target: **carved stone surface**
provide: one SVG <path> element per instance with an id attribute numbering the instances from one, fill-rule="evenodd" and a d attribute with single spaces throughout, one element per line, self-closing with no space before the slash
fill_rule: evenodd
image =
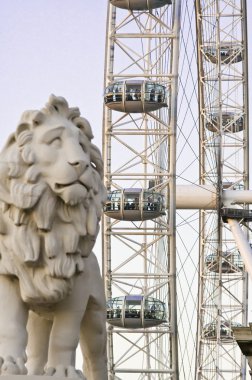
<path id="1" fill-rule="evenodd" d="M 25 111 L 16 130 L 9 138 L 0 155 L 0 348 L 0 375 L 27 375 L 42 375 L 93 380 L 107 380 L 106 362 L 105 299 L 103 285 L 97 260 L 92 251 L 99 229 L 102 206 L 107 196 L 102 181 L 103 165 L 100 152 L 91 141 L 93 137 L 91 128 L 87 120 L 81 117 L 78 108 L 70 108 L 64 98 L 52 96 L 41 111 Z M 84 358 L 84 375 L 75 369 L 75 360 L 76 348 L 79 341 Z"/>
<path id="2" fill-rule="evenodd" d="M 4 378 L 4 380 L 52 380 L 52 377 L 51 376 L 41 375 L 18 375 L 18 378 L 17 375 L 6 375 Z M 62 377 L 57 377 L 56 375 L 53 379 L 54 380 L 62 379 Z M 68 380 L 73 380 L 69 378 L 68 378 Z"/>

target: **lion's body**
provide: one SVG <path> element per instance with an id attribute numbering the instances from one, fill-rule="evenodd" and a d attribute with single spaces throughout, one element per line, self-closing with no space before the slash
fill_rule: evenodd
<path id="1" fill-rule="evenodd" d="M 43 374 L 45 366 L 48 374 L 55 374 L 65 377 L 80 377 L 80 373 L 74 369 L 76 348 L 79 340 L 83 351 L 87 380 L 107 380 L 106 368 L 105 298 L 98 264 L 92 250 L 98 232 L 102 205 L 105 199 L 105 191 L 101 180 L 102 172 L 102 164 L 99 150 L 91 143 L 92 133 L 88 122 L 79 116 L 78 108 L 70 108 L 64 99 L 52 96 L 46 106 L 41 112 L 29 111 L 24 114 L 15 134 L 11 136 L 0 156 L 0 199 L 1 203 L 0 220 L 0 301 L 1 309 L 7 311 L 0 315 L 0 354 L 1 374 L 25 374 L 26 348 L 27 341 L 26 326 L 29 313 L 28 369 L 31 374 Z"/>

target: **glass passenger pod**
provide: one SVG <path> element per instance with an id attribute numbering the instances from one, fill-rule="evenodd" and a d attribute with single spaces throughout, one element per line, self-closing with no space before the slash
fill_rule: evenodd
<path id="1" fill-rule="evenodd" d="M 131 10 L 149 10 L 161 7 L 165 5 L 171 4 L 173 2 L 170 0 L 110 0 L 111 4 L 119 8 Z"/>
<path id="2" fill-rule="evenodd" d="M 121 112 L 132 113 L 136 113 L 149 112 L 157 110 L 163 107 L 167 107 L 165 86 L 157 83 L 144 80 L 132 80 L 128 80 L 115 82 L 109 85 L 105 90 L 104 100 L 107 107 L 113 110 Z"/>
<path id="3" fill-rule="evenodd" d="M 156 326 L 166 322 L 166 311 L 165 304 L 159 300 L 155 298 L 150 297 L 146 297 L 142 295 L 128 295 L 126 296 L 116 297 L 108 300 L 107 305 L 107 322 L 112 325 L 118 327 L 134 329 L 139 328 L 147 328 Z"/>
<path id="4" fill-rule="evenodd" d="M 211 254 L 206 257 L 205 262 L 206 265 L 208 270 L 212 272 L 219 272 L 219 265 L 221 262 L 221 272 L 224 273 L 234 273 L 239 272 L 243 270 L 243 261 L 239 252 L 235 251 L 236 252 L 225 252 L 223 253 L 221 258 L 214 254 Z"/>
<path id="5" fill-rule="evenodd" d="M 243 59 L 242 49 L 241 45 L 229 44 L 225 44 L 220 47 L 220 60 L 222 64 L 231 64 L 241 62 Z M 218 49 L 214 47 L 209 46 L 203 48 L 204 53 L 206 58 L 211 62 L 215 64 L 219 63 L 218 62 Z"/>
<path id="6" fill-rule="evenodd" d="M 228 133 L 236 133 L 242 131 L 244 128 L 244 121 L 243 116 L 239 116 L 237 113 L 233 112 L 222 112 L 222 126 L 223 132 Z M 212 113 L 207 115 L 207 118 L 206 127 L 209 131 L 213 132 L 217 132 L 219 131 L 220 121 L 220 117 L 219 113 L 215 112 Z"/>
<path id="7" fill-rule="evenodd" d="M 138 188 L 129 188 L 127 189 L 117 190 L 113 191 L 108 194 L 108 199 L 104 207 L 104 211 L 106 215 L 114 219 L 120 220 L 133 221 L 151 220 L 165 214 L 164 197 L 161 193 L 154 192 L 150 190 L 145 190 Z"/>
<path id="8" fill-rule="evenodd" d="M 203 329 L 203 338 L 207 339 L 207 340 L 215 342 L 218 338 L 224 343 L 229 343 L 233 342 L 234 338 L 232 328 L 235 327 L 242 327 L 241 323 L 226 321 L 221 321 L 220 326 L 220 330 L 219 335 L 218 337 L 217 330 L 217 325 L 216 321 L 204 325 L 206 326 Z"/>
<path id="9" fill-rule="evenodd" d="M 228 219 L 234 219 L 239 221 L 240 222 L 251 222 L 252 220 L 252 210 L 243 209 L 233 208 L 226 208 L 226 207 L 221 209 L 221 213 L 222 219 L 224 223 L 228 223 Z"/>

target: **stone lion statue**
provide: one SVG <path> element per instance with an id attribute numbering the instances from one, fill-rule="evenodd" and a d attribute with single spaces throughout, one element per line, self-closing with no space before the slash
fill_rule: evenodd
<path id="1" fill-rule="evenodd" d="M 103 165 L 100 152 L 91 141 L 93 137 L 91 127 L 87 120 L 80 116 L 79 108 L 70 108 L 64 98 L 52 95 L 43 109 L 39 111 L 25 111 L 15 132 L 10 136 L 0 155 L 0 303 L 1 307 L 0 320 L 0 375 L 19 374 L 51 375 L 92 380 L 107 380 L 106 360 L 105 301 L 103 285 L 97 261 L 92 251 L 98 233 L 102 207 L 106 194 L 102 181 Z M 84 373 L 75 369 L 75 354 L 79 340 L 84 359 Z"/>

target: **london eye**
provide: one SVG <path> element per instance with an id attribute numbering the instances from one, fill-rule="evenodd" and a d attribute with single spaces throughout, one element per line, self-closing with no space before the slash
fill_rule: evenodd
<path id="1" fill-rule="evenodd" d="M 249 208 L 252 198 L 249 188 L 248 82 L 247 17 L 245 0 L 109 0 L 108 5 L 104 86 L 103 153 L 108 198 L 105 205 L 102 231 L 103 251 L 103 269 L 107 301 L 108 364 L 109 379 L 187 380 L 220 379 L 231 380 L 248 378 L 248 367 L 235 338 L 234 329 L 248 324 L 248 262 L 250 253 L 249 226 L 252 216 Z"/>

